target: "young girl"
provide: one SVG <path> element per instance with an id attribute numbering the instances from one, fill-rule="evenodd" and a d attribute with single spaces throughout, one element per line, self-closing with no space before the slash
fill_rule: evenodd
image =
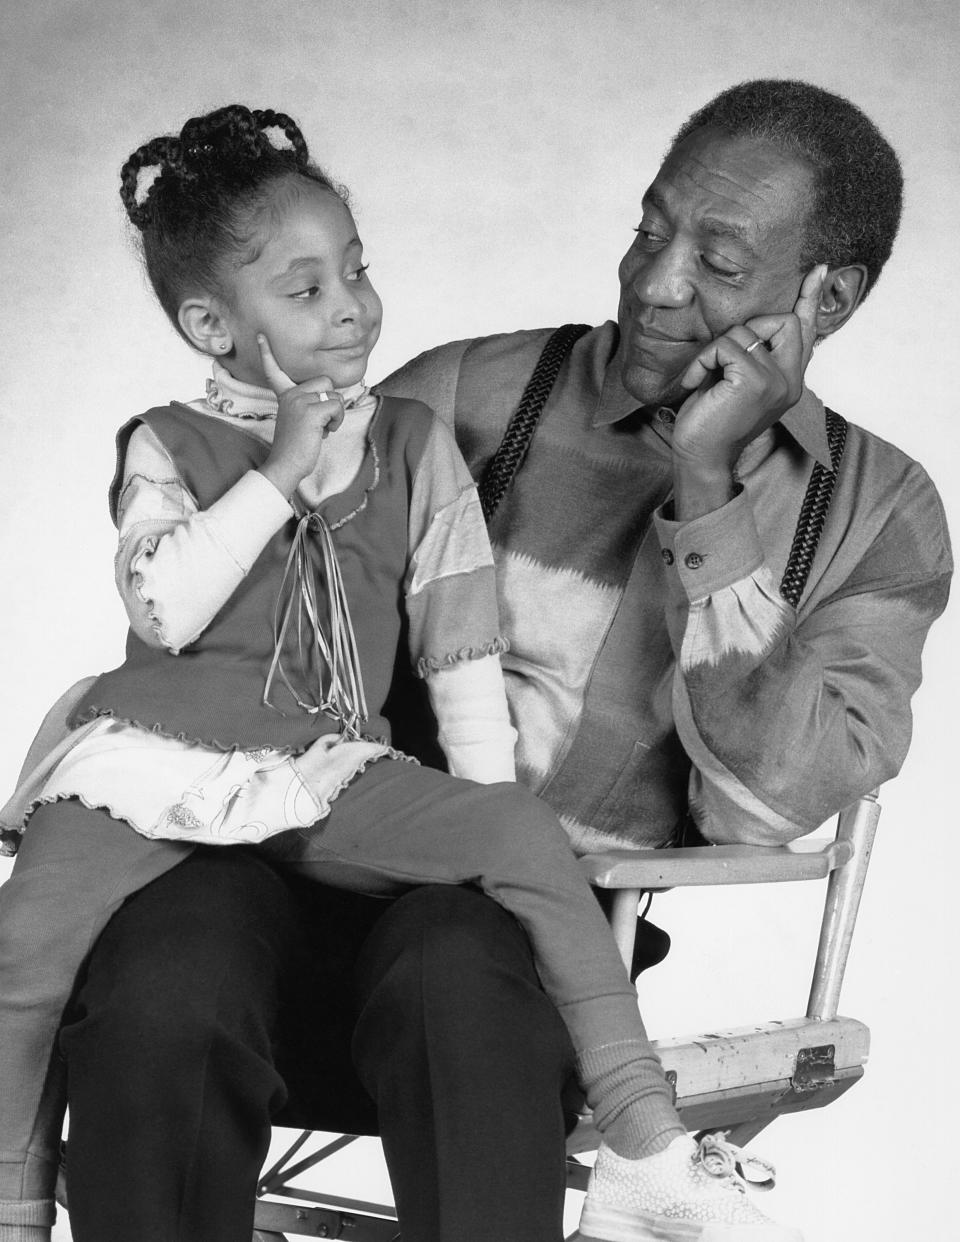
<path id="1" fill-rule="evenodd" d="M 421 883 L 473 883 L 515 915 L 529 935 L 543 984 L 572 1032 L 582 1083 L 604 1141 L 582 1223 L 585 1238 L 672 1238 L 699 1236 L 781 1242 L 796 1235 L 772 1226 L 748 1204 L 729 1165 L 685 1135 L 607 925 L 552 812 L 514 783 L 513 740 L 502 682 L 493 563 L 473 485 L 448 430 L 420 403 L 372 396 L 362 383 L 382 318 L 344 192 L 311 163 L 300 130 L 283 114 L 231 106 L 187 122 L 179 137 L 158 137 L 135 152 L 122 170 L 122 201 L 142 237 L 147 270 L 160 302 L 185 341 L 216 359 L 205 400 L 152 408 L 122 428 L 110 504 L 119 532 L 116 578 L 131 622 L 125 661 L 90 685 L 70 716 L 71 732 L 19 794 L 28 830 L 0 905 L 0 1242 L 38 1242 L 49 1237 L 59 1117 L 50 1065 L 58 1024 L 78 967 L 99 932 L 123 899 L 179 862 L 197 844 L 258 844 L 273 859 L 330 884 L 387 895 Z M 392 748 L 383 709 L 401 640 L 428 689 L 451 776 L 420 766 Z"/>

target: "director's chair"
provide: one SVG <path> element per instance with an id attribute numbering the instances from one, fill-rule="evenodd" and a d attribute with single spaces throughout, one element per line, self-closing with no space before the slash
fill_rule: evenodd
<path id="1" fill-rule="evenodd" d="M 803 839 L 782 847 L 727 845 L 648 850 L 620 849 L 585 856 L 581 862 L 592 884 L 604 894 L 617 944 L 629 969 L 633 959 L 638 909 L 644 894 L 677 888 L 826 879 L 826 897 L 806 1014 L 746 1027 L 654 1041 L 675 1092 L 676 1107 L 689 1131 L 724 1129 L 735 1144 L 745 1144 L 779 1115 L 825 1106 L 862 1078 L 869 1049 L 869 1030 L 862 1022 L 838 1015 L 839 997 L 880 810 L 875 794 L 864 797 L 838 815 L 833 838 Z M 317 1139 L 305 1130 L 260 1178 L 253 1242 L 285 1242 L 287 1235 L 354 1240 L 358 1242 L 395 1242 L 400 1236 L 393 1206 L 351 1199 L 294 1185 L 295 1181 L 356 1140 L 344 1134 L 306 1154 Z M 585 1191 L 590 1169 L 576 1157 L 597 1147 L 600 1137 L 584 1115 L 567 1140 L 567 1185 Z"/>

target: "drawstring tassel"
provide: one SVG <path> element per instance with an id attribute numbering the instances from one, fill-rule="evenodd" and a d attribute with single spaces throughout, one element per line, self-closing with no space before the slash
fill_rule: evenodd
<path id="1" fill-rule="evenodd" d="M 339 722 L 341 734 L 357 739 L 368 717 L 356 640 L 340 568 L 329 527 L 318 513 L 310 513 L 300 517 L 286 563 L 274 615 L 274 651 L 264 688 L 263 703 L 279 711 L 269 700 L 274 681 L 278 676 L 301 709 L 312 714 L 321 712 Z M 291 623 L 296 626 L 298 662 L 305 679 L 312 660 L 317 672 L 317 692 L 295 688 L 283 665 L 282 654 Z M 316 572 L 311 559 L 309 533 L 316 532 L 322 556 L 329 614 L 329 636 L 324 632 L 317 600 Z M 304 647 L 304 633 L 309 635 L 309 652 Z"/>

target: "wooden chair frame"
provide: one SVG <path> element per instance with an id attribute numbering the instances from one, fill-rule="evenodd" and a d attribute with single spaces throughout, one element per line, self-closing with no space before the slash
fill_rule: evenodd
<path id="1" fill-rule="evenodd" d="M 639 904 L 644 894 L 680 887 L 752 884 L 827 879 L 826 896 L 806 1013 L 801 1017 L 702 1035 L 654 1041 L 676 1095 L 676 1106 L 689 1130 L 725 1129 L 734 1143 L 745 1144 L 780 1114 L 825 1106 L 860 1080 L 869 1050 L 869 1031 L 862 1022 L 838 1015 L 840 993 L 880 811 L 876 796 L 870 793 L 839 814 L 833 838 L 801 840 L 782 847 L 728 845 L 660 850 L 613 850 L 584 857 L 581 862 L 593 886 L 610 894 L 609 911 L 616 942 L 627 965 L 632 961 Z M 341 1135 L 305 1157 L 296 1159 L 314 1136 L 305 1130 L 260 1179 L 253 1242 L 284 1242 L 286 1235 L 352 1239 L 356 1242 L 396 1242 L 400 1236 L 393 1206 L 345 1198 L 294 1186 L 294 1180 L 355 1141 L 355 1136 Z M 585 1188 L 590 1168 L 576 1157 L 597 1147 L 598 1135 L 585 1115 L 568 1138 L 567 1183 L 578 1191 Z"/>

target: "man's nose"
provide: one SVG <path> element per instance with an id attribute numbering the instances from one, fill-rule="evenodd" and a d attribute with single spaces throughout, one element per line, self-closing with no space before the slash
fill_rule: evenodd
<path id="1" fill-rule="evenodd" d="M 689 257 L 677 246 L 670 244 L 651 254 L 645 255 L 629 274 L 630 287 L 638 301 L 646 305 L 668 308 L 678 308 L 688 305 L 693 295 L 693 286 Z"/>

